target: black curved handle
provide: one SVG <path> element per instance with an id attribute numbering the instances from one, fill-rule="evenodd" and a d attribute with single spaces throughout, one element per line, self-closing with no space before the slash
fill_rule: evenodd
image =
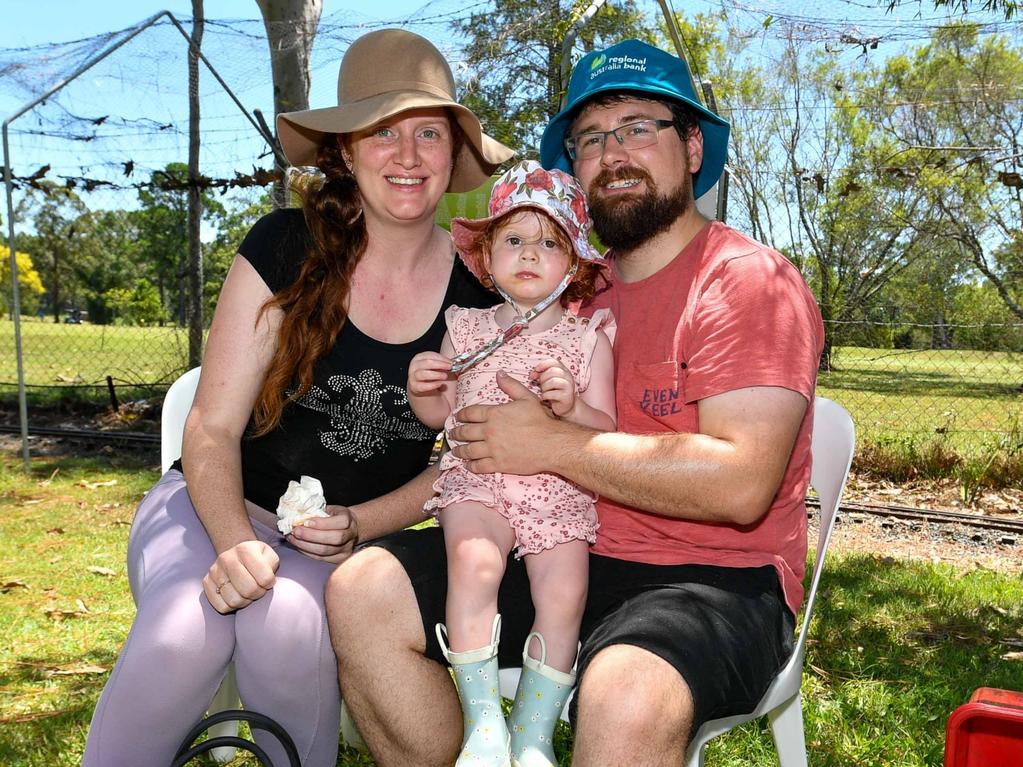
<path id="1" fill-rule="evenodd" d="M 200 754 L 209 752 L 219 747 L 232 747 L 244 750 L 252 753 L 263 767 L 273 767 L 268 754 L 254 742 L 235 736 L 220 736 L 208 740 L 198 745 L 191 747 L 177 755 L 171 767 L 185 767 L 187 763 Z"/>
<path id="2" fill-rule="evenodd" d="M 284 728 L 268 716 L 255 711 L 235 709 L 218 712 L 207 717 L 192 728 L 179 748 L 171 767 L 182 767 L 197 754 L 208 752 L 214 748 L 229 747 L 243 748 L 256 756 L 264 767 L 274 767 L 265 751 L 251 741 L 233 736 L 222 736 L 210 739 L 195 747 L 191 746 L 198 736 L 210 727 L 225 721 L 247 721 L 251 728 L 264 730 L 274 735 L 284 749 L 289 761 L 290 767 L 301 767 L 297 749 L 293 740 Z"/>

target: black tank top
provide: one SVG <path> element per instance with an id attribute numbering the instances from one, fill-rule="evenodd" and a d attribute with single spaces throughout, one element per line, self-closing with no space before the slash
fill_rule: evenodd
<path id="1" fill-rule="evenodd" d="M 313 389 L 285 408 L 279 427 L 265 436 L 243 438 L 241 448 L 244 497 L 273 512 L 289 480 L 298 480 L 302 473 L 321 480 L 328 504 L 350 505 L 370 500 L 403 485 L 427 465 L 436 434 L 420 422 L 409 407 L 405 391 L 409 361 L 417 352 L 439 350 L 445 331 L 443 309 L 451 305 L 482 307 L 495 305 L 499 298 L 479 284 L 457 256 L 440 311 L 426 334 L 409 343 L 386 344 L 364 334 L 350 322 L 345 323 L 332 350 L 315 365 Z M 238 250 L 254 267 L 272 291 L 277 292 L 296 279 L 311 237 L 300 209 L 280 209 L 265 216 L 254 225 Z"/>

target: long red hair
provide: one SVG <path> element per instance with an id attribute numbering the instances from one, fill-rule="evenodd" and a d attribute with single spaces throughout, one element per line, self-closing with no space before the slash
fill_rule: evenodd
<path id="1" fill-rule="evenodd" d="M 300 197 L 311 240 L 304 262 L 295 281 L 272 296 L 261 308 L 259 317 L 272 308 L 282 309 L 276 348 L 254 408 L 254 436 L 263 435 L 278 427 L 285 406 L 307 392 L 312 385 L 314 364 L 332 348 L 347 317 L 352 276 L 368 242 L 365 223 L 361 213 L 361 201 L 355 178 L 345 163 L 338 142 L 327 142 L 320 149 L 316 160 L 323 179 L 298 176 L 291 186 Z"/>
<path id="2" fill-rule="evenodd" d="M 319 150 L 316 164 L 322 175 L 295 174 L 291 186 L 300 198 L 311 241 L 297 279 L 293 283 L 274 294 L 261 308 L 257 321 L 270 309 L 279 308 L 282 312 L 275 351 L 253 410 L 253 436 L 262 436 L 274 430 L 279 424 L 285 407 L 309 391 L 312 385 L 314 365 L 332 349 L 348 315 L 352 279 L 356 266 L 366 250 L 368 239 L 360 195 L 355 177 L 343 159 L 342 146 L 347 137 L 325 142 Z M 454 119 L 449 116 L 452 140 L 452 162 L 457 158 L 465 140 Z"/>

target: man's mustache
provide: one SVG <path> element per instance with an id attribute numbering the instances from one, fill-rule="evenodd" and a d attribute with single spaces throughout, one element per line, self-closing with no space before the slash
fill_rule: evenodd
<path id="1" fill-rule="evenodd" d="M 591 197 L 596 196 L 601 188 L 615 181 L 630 179 L 638 179 L 645 182 L 648 188 L 653 190 L 656 186 L 650 176 L 643 168 L 628 166 L 621 166 L 613 168 L 608 168 L 601 170 L 589 186 L 588 193 Z"/>

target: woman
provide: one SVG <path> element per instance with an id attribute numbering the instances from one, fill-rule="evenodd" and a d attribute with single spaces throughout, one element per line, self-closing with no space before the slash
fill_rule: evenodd
<path id="1" fill-rule="evenodd" d="M 138 609 L 135 622 L 94 714 L 83 765 L 168 764 L 188 728 L 201 718 L 232 659 L 243 704 L 275 719 L 293 736 L 305 766 L 335 765 L 338 739 L 339 701 L 334 655 L 327 634 L 322 597 L 326 576 L 360 543 L 416 522 L 414 504 L 386 504 L 389 514 L 374 514 L 376 498 L 390 492 L 426 496 L 430 477 L 420 477 L 435 436 L 412 415 L 404 391 L 409 359 L 418 352 L 438 348 L 444 332 L 443 309 L 451 304 L 487 305 L 493 300 L 455 259 L 449 234 L 432 223 L 443 192 L 478 187 L 512 152 L 483 134 L 477 117 L 454 101 L 454 82 L 446 61 L 427 40 L 402 30 L 380 30 L 354 41 L 341 63 L 338 107 L 279 115 L 277 132 L 292 166 L 317 166 L 319 172 L 297 184 L 304 210 L 278 210 L 261 219 L 246 237 L 225 281 L 211 328 L 196 398 L 186 424 L 182 459 L 147 496 L 137 513 L 129 542 L 129 577 Z M 283 538 L 276 530 L 274 510 L 288 483 L 303 473 L 321 479 L 330 517 L 312 520 Z M 274 741 L 256 737 L 278 762 L 284 759 Z"/>

